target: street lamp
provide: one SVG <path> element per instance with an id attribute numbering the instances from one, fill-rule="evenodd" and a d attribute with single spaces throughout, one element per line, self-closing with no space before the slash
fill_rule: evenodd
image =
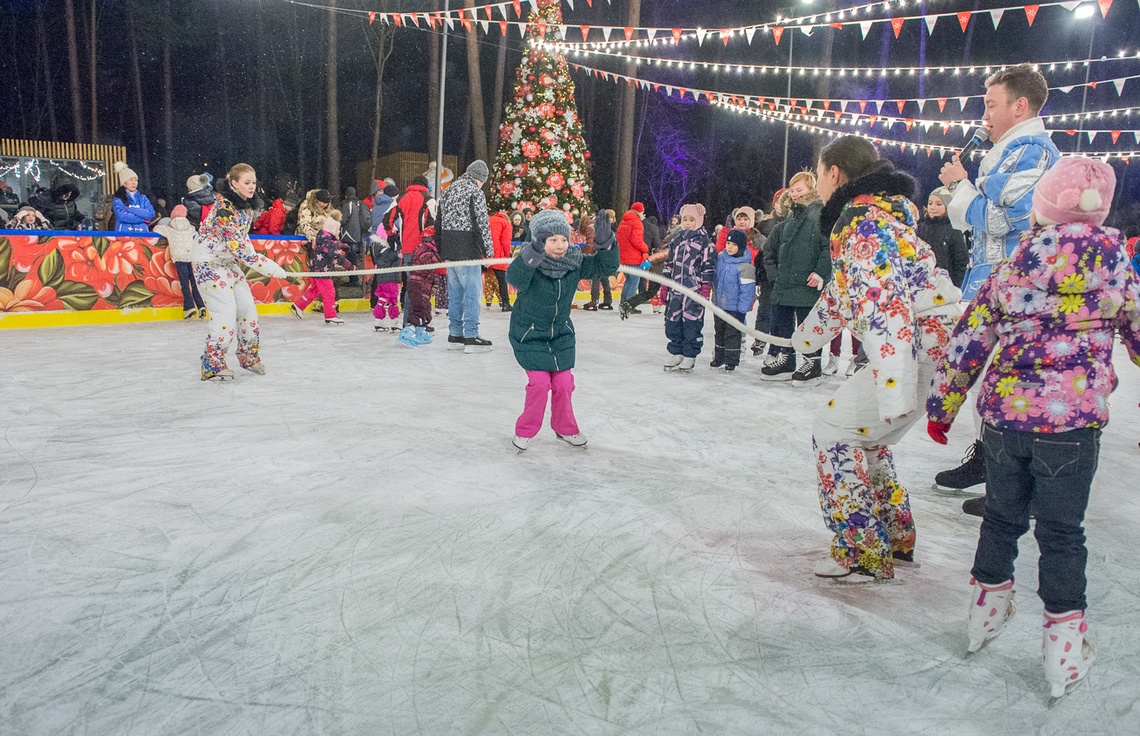
<path id="1" fill-rule="evenodd" d="M 1080 114 L 1078 120 L 1077 145 L 1077 152 L 1081 152 L 1084 129 L 1084 116 L 1086 108 L 1094 40 L 1096 27 L 1095 23 L 1090 26 L 1090 37 L 1088 54 L 1085 62 L 1086 70 L 1085 81 L 1082 91 L 1082 101 Z M 1095 12 L 1095 5 L 1091 2 L 1086 2 L 1078 6 L 1074 11 L 1074 17 L 1078 19 L 1087 19 L 1092 18 Z"/>
<path id="2" fill-rule="evenodd" d="M 438 131 L 436 145 L 436 163 L 434 187 L 433 191 L 437 199 L 441 193 L 441 184 L 444 161 L 443 145 L 444 137 L 444 120 L 447 52 L 448 24 L 443 21 L 442 26 L 441 57 L 440 66 L 439 91 Z M 449 0 L 444 0 L 444 13 L 449 13 Z"/>
<path id="3" fill-rule="evenodd" d="M 789 106 L 789 115 L 785 122 L 785 129 L 783 153 L 782 186 L 786 184 L 787 180 L 790 121 L 790 115 L 791 111 Z M 793 70 L 792 71 L 794 40 L 795 36 L 794 29 L 789 29 L 793 31 L 789 35 L 788 74 L 786 93 L 790 104 L 790 98 Z M 802 4 L 811 4 L 814 0 L 801 0 Z"/>

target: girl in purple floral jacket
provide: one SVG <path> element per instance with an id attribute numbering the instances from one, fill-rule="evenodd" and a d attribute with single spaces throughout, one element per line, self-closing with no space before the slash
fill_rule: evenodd
<path id="1" fill-rule="evenodd" d="M 1013 565 L 1020 537 L 1029 529 L 1030 506 L 1036 518 L 1035 534 L 1040 550 L 1038 593 L 1044 604 L 1044 667 L 1054 698 L 1085 677 L 1094 654 L 1084 636 L 1086 546 L 1082 524 L 1099 455 L 1100 431 L 1108 422 L 1108 397 L 1118 384 L 1111 360 L 1115 334 L 1119 332 L 1134 364 L 1140 366 L 1140 281 L 1129 265 L 1119 231 L 1103 227 L 1115 189 L 1115 174 L 1110 166 L 1087 158 L 1062 158 L 1040 181 L 1033 197 L 1034 227 L 1024 234 L 1009 259 L 995 268 L 956 327 L 927 402 L 930 436 L 940 443 L 992 353 L 998 351 L 983 379 L 977 406 L 984 421 L 982 443 L 986 458 L 987 493 L 983 520 L 972 572 L 972 601 L 968 628 L 970 653 L 998 634 L 1014 612 Z"/>

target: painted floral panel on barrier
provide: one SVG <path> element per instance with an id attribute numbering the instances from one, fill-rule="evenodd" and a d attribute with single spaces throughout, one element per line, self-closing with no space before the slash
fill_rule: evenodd
<path id="1" fill-rule="evenodd" d="M 182 293 L 175 265 L 168 257 L 165 239 L 127 236 L 47 235 L 18 235 L 9 233 L 0 235 L 0 312 L 17 312 L 165 307 L 182 307 Z M 304 240 L 253 239 L 254 248 L 270 257 L 288 271 L 297 272 L 306 270 L 307 257 Z M 291 301 L 305 290 L 306 284 L 298 284 L 249 271 L 247 275 L 253 296 L 259 304 Z"/>

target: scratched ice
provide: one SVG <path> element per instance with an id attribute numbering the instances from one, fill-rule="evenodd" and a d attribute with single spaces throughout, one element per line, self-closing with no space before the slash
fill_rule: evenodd
<path id="1" fill-rule="evenodd" d="M 1090 618 L 1099 658 L 1087 683 L 1051 710 L 1039 661 L 1040 605 L 1034 594 L 1036 546 L 1027 536 L 1019 563 L 1021 610 L 1004 635 L 969 660 L 963 658 L 966 591 L 979 522 L 959 512 L 960 501 L 928 492 L 934 471 L 955 464 L 970 439 L 969 420 L 955 427 L 950 447 L 937 447 L 916 429 L 895 451 L 903 478 L 913 492 L 921 568 L 900 570 L 898 585 L 822 586 L 809 572 L 826 547 L 809 448 L 811 415 L 837 379 L 807 391 L 762 384 L 751 356 L 735 375 L 710 371 L 707 354 L 692 375 L 666 375 L 660 319 L 647 314 L 623 323 L 612 314 L 580 314 L 576 406 L 590 449 L 571 449 L 546 430 L 519 456 L 509 446 L 525 380 L 506 343 L 507 318 L 496 310 L 486 315 L 483 333 L 497 344 L 490 355 L 463 356 L 436 344 L 413 352 L 371 329 L 371 315 L 350 313 L 343 328 L 273 316 L 262 323 L 267 374 L 216 386 L 197 380 L 203 326 L 175 323 L 4 331 L 0 463 L 0 734 L 509 734 L 1140 733 L 1138 499 L 1140 373 L 1116 351 L 1121 377 L 1088 518 Z"/>

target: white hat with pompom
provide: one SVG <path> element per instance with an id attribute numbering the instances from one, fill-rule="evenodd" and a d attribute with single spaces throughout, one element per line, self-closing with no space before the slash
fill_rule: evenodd
<path id="1" fill-rule="evenodd" d="M 131 178 L 138 179 L 137 175 L 133 170 L 129 168 L 125 162 L 118 161 L 113 164 L 113 169 L 117 176 L 119 183 L 123 184 Z"/>

